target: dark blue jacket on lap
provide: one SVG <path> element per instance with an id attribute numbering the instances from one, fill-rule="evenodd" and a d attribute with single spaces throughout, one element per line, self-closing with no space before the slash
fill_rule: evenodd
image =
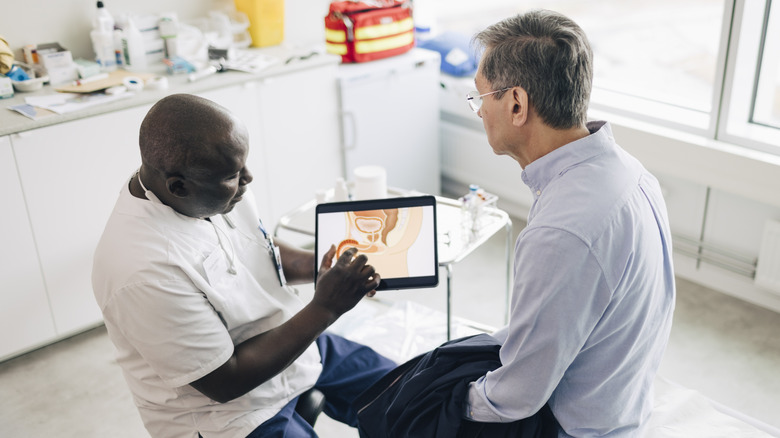
<path id="1" fill-rule="evenodd" d="M 451 341 L 427 353 L 412 359 L 390 372 L 357 398 L 354 405 L 358 412 L 358 427 L 361 438 L 419 437 L 423 438 L 442 437 L 448 438 L 485 436 L 496 437 L 543 437 L 538 416 L 509 423 L 475 423 L 463 420 L 462 416 L 470 382 L 501 366 L 499 355 L 500 345 L 495 338 L 486 334 L 481 334 Z M 557 428 L 553 428 L 552 435 L 557 435 Z"/>

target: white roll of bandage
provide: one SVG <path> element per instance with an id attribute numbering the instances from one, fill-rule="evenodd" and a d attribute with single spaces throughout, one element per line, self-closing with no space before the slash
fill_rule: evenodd
<path id="1" fill-rule="evenodd" d="M 367 166 L 361 166 L 354 169 L 354 176 L 355 180 L 353 196 L 353 200 L 379 199 L 387 197 L 387 177 L 386 170 L 380 166 L 371 165 Z"/>
<path id="2" fill-rule="evenodd" d="M 123 85 L 128 89 L 126 90 L 131 91 L 135 92 L 138 91 L 142 91 L 144 87 L 144 82 L 141 78 L 130 76 L 123 79 Z"/>
<path id="3" fill-rule="evenodd" d="M 147 80 L 145 83 L 145 88 L 151 90 L 164 90 L 168 89 L 168 78 L 161 76 L 157 76 Z"/>

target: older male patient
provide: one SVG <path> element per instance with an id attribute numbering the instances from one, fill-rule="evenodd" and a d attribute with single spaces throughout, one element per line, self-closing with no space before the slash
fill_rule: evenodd
<path id="1" fill-rule="evenodd" d="M 247 129 L 229 111 L 203 98 L 180 94 L 163 98 L 148 113 L 141 126 L 139 139 L 142 162 L 140 169 L 124 184 L 95 254 L 92 284 L 110 337 L 118 351 L 118 360 L 147 430 L 154 437 L 316 437 L 313 428 L 294 411 L 297 396 L 314 385 L 326 395 L 326 415 L 355 426 L 356 414 L 351 407 L 352 399 L 395 365 L 369 348 L 322 332 L 367 294 L 372 295 L 381 278 L 352 248 L 335 260 L 335 246 L 326 254 L 312 301 L 304 304 L 290 283 L 313 281 L 315 264 L 313 252 L 301 250 L 276 241 L 266 234 L 246 187 L 253 179 L 245 164 L 249 150 Z"/>
<path id="2" fill-rule="evenodd" d="M 592 53 L 585 33 L 575 22 L 556 12 L 537 10 L 506 19 L 477 34 L 474 39 L 484 50 L 475 80 L 477 91 L 468 96 L 469 104 L 482 120 L 493 153 L 512 157 L 522 168 L 522 179 L 535 196 L 526 226 L 516 241 L 514 284 L 510 323 L 494 335 L 499 341 L 501 366 L 470 383 L 464 417 L 475 422 L 506 422 L 542 416 L 551 411 L 560 426 L 552 425 L 560 437 L 637 436 L 647 422 L 652 406 L 652 385 L 670 333 L 675 295 L 671 240 L 665 204 L 657 180 L 635 159 L 617 145 L 608 122 L 586 120 L 592 77 Z"/>

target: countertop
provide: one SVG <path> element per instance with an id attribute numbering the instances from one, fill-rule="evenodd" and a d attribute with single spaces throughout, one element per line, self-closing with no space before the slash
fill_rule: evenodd
<path id="1" fill-rule="evenodd" d="M 187 74 L 167 75 L 162 64 L 157 72 L 151 71 L 167 78 L 169 85 L 166 90 L 154 90 L 144 89 L 130 97 L 76 111 L 44 117 L 38 120 L 34 120 L 7 108 L 17 105 L 24 104 L 27 97 L 48 95 L 58 93 L 48 84 L 40 90 L 29 92 L 15 92 L 14 97 L 0 100 L 0 105 L 4 110 L 0 111 L 0 136 L 23 132 L 47 126 L 156 102 L 163 97 L 175 93 L 186 93 L 195 94 L 214 89 L 231 86 L 328 64 L 338 64 L 341 57 L 322 53 L 303 59 L 295 57 L 309 55 L 313 49 L 287 49 L 280 46 L 258 49 L 249 49 L 278 59 L 279 62 L 255 74 L 236 71 L 228 71 L 215 74 L 190 82 Z M 285 63 L 289 59 L 293 59 L 290 63 Z"/>

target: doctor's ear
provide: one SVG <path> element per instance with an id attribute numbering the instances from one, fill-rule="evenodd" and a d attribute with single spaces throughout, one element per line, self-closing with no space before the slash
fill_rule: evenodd
<path id="1" fill-rule="evenodd" d="M 188 193 L 185 182 L 183 178 L 179 176 L 171 176 L 166 179 L 166 187 L 169 193 L 179 198 L 186 197 Z"/>
<path id="2" fill-rule="evenodd" d="M 521 87 L 517 86 L 510 91 L 512 99 L 513 108 L 512 109 L 512 123 L 516 126 L 522 126 L 528 119 L 529 106 L 528 93 Z"/>

